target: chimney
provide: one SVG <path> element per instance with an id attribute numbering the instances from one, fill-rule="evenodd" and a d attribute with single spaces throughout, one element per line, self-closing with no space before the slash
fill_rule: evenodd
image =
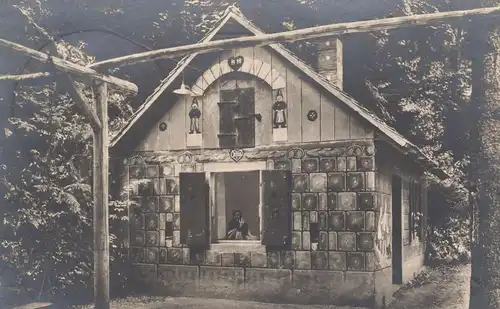
<path id="1" fill-rule="evenodd" d="M 341 89 L 343 88 L 343 46 L 341 41 L 337 38 L 324 38 L 314 42 L 318 52 L 316 61 L 316 68 L 317 72 L 323 76 L 332 83 L 336 86 Z"/>

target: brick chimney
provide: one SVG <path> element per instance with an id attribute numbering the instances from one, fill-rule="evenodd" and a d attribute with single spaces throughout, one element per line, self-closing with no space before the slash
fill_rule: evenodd
<path id="1" fill-rule="evenodd" d="M 341 89 L 343 88 L 343 46 L 341 41 L 337 38 L 322 38 L 314 42 L 318 52 L 317 55 L 316 69 L 318 73 L 322 75 L 336 86 Z"/>

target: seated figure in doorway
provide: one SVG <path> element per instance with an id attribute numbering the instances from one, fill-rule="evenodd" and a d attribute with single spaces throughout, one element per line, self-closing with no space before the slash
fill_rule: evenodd
<path id="1" fill-rule="evenodd" d="M 229 240 L 253 240 L 257 238 L 251 234 L 249 230 L 248 224 L 242 217 L 242 212 L 236 209 L 233 213 L 233 218 L 228 224 L 227 229 L 227 233 L 226 238 Z"/>

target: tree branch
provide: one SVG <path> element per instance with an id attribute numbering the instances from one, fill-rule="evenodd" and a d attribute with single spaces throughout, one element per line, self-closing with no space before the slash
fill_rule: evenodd
<path id="1" fill-rule="evenodd" d="M 265 45 L 303 40 L 356 33 L 379 31 L 407 27 L 417 25 L 424 25 L 445 20 L 446 19 L 459 18 L 467 16 L 495 16 L 500 14 L 500 7 L 490 7 L 469 10 L 455 11 L 407 16 L 365 21 L 343 23 L 326 25 L 284 32 L 213 41 L 174 47 L 146 52 L 137 53 L 125 56 L 110 59 L 94 63 L 88 66 L 90 68 L 95 68 L 111 64 L 117 64 L 128 65 L 142 62 L 146 62 L 164 58 L 173 58 L 193 53 L 205 53 L 236 48 Z"/>
<path id="2" fill-rule="evenodd" d="M 35 79 L 43 77 L 47 77 L 52 76 L 52 73 L 48 72 L 38 72 L 40 73 L 35 73 L 16 75 L 0 75 L 0 81 L 3 80 L 7 80 L 20 81 L 24 80 Z"/>

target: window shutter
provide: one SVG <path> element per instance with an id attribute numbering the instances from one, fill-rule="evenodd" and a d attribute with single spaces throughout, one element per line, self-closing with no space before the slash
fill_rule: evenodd
<path id="1" fill-rule="evenodd" d="M 263 204 L 262 213 L 263 217 L 262 240 L 263 245 L 275 247 L 283 247 L 290 245 L 291 235 L 291 216 L 292 212 L 291 207 L 291 202 L 292 182 L 291 171 L 283 170 L 269 170 L 262 171 L 263 191 Z"/>
<path id="2" fill-rule="evenodd" d="M 180 224 L 181 242 L 186 245 L 191 246 L 209 246 L 209 194 L 208 187 L 204 173 L 180 173 L 179 177 L 180 189 Z"/>
<path id="3" fill-rule="evenodd" d="M 255 146 L 255 122 L 256 120 L 254 116 L 255 112 L 255 93 L 254 88 L 241 88 L 238 100 L 239 112 L 239 117 L 235 119 L 238 133 L 237 143 L 239 147 L 248 148 Z"/>
<path id="4" fill-rule="evenodd" d="M 236 112 L 238 108 L 238 91 L 232 90 L 220 90 L 220 97 L 221 101 L 218 103 L 219 107 L 219 143 L 221 148 L 231 148 L 236 146 L 236 140 L 237 134 L 235 122 Z"/>

